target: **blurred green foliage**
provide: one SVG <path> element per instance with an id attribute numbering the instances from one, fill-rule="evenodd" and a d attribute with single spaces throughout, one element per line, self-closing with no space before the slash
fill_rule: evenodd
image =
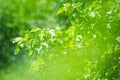
<path id="1" fill-rule="evenodd" d="M 120 20 L 120 7 L 119 0 L 89 0 L 33 0 L 0 0 L 0 68 L 4 68 L 8 66 L 9 63 L 14 63 L 8 68 L 4 70 L 0 70 L 0 80 L 22 80 L 26 79 L 33 80 L 91 80 L 120 80 L 120 26 L 119 28 Z M 25 55 L 20 55 L 28 52 L 29 58 Z M 15 54 L 19 55 L 14 55 L 15 46 L 16 46 Z M 12 44 L 12 39 L 14 43 L 18 44 Z M 27 63 L 27 59 L 28 59 L 30 63 Z M 20 61 L 16 61 L 17 58 Z M 18 37 L 20 36 L 25 36 L 23 37 Z M 13 40 L 14 37 L 18 38 L 16 38 Z"/>
<path id="2" fill-rule="evenodd" d="M 92 1 L 84 1 L 82 2 L 78 1 L 71 3 L 67 3 L 63 5 L 64 6 L 60 8 L 57 13 L 58 15 L 64 12 L 69 18 L 71 22 L 72 25 L 66 30 L 64 30 L 60 28 L 59 27 L 50 29 L 50 28 L 46 29 L 38 28 L 36 27 L 29 31 L 27 31 L 24 37 L 19 37 L 15 38 L 13 42 L 17 42 L 16 53 L 16 55 L 20 51 L 27 51 L 29 55 L 31 58 L 31 65 L 30 69 L 32 70 L 34 75 L 38 75 L 40 80 L 94 80 L 116 80 L 120 78 L 120 26 L 119 28 L 120 20 L 120 7 L 119 3 L 114 0 L 106 0 L 108 1 L 100 0 L 94 0 Z"/>
<path id="3" fill-rule="evenodd" d="M 4 67 L 4 63 L 5 64 L 11 63 L 11 59 L 12 59 L 16 58 L 11 55 L 14 55 L 14 45 L 12 43 L 12 39 L 15 37 L 19 36 L 23 36 L 24 32 L 27 30 L 32 28 L 36 26 L 44 28 L 53 27 L 59 26 L 60 25 L 64 23 L 66 23 L 67 24 L 62 26 L 66 27 L 64 26 L 69 25 L 69 19 L 64 16 L 57 17 L 56 14 L 57 9 L 61 6 L 63 2 L 67 2 L 63 0 L 52 0 L 54 1 L 48 0 L 15 0 L 0 0 L 0 67 Z"/>

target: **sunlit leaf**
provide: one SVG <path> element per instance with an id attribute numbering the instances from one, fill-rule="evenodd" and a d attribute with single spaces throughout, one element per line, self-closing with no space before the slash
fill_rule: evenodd
<path id="1" fill-rule="evenodd" d="M 57 12 L 57 16 L 58 15 L 64 12 L 65 10 L 66 12 L 66 8 L 64 7 L 60 8 Z"/>

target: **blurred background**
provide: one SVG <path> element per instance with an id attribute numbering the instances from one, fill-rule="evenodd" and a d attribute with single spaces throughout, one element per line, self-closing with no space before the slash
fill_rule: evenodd
<path id="1" fill-rule="evenodd" d="M 35 27 L 46 28 L 55 28 L 59 26 L 60 27 L 64 30 L 66 30 L 71 24 L 69 18 L 64 14 L 56 15 L 57 12 L 59 8 L 63 6 L 64 3 L 73 3 L 79 1 L 80 3 L 80 1 L 84 2 L 88 0 L 0 0 L 0 80 L 35 80 L 39 79 L 35 76 L 33 76 L 29 70 L 29 67 L 30 63 L 28 55 L 22 52 L 21 52 L 17 55 L 14 54 L 14 52 L 16 44 L 13 44 L 12 42 L 15 37 L 23 36 L 21 37 L 23 37 L 26 31 L 31 29 Z M 91 0 L 88 2 L 93 1 L 95 0 Z"/>
<path id="2" fill-rule="evenodd" d="M 0 0 L 0 80 L 13 80 L 14 77 L 15 80 L 31 80 L 29 79 L 24 79 L 26 78 L 21 79 L 21 78 L 16 79 L 15 77 L 17 74 L 22 76 L 26 74 L 27 74 L 27 72 L 25 73 L 25 68 L 29 68 L 27 67 L 28 57 L 26 54 L 22 53 L 21 53 L 18 55 L 16 55 L 14 54 L 15 44 L 12 43 L 13 38 L 17 37 L 22 36 L 25 34 L 25 31 L 30 29 L 34 27 L 47 28 L 53 28 L 59 26 L 60 26 L 64 29 L 67 29 L 67 26 L 70 25 L 69 18 L 68 20 L 67 16 L 61 15 L 57 16 L 56 13 L 58 9 L 62 6 L 63 6 L 63 3 L 68 2 L 74 2 L 73 0 L 69 1 L 71 0 Z M 24 74 L 20 72 L 24 71 L 25 74 Z M 23 63 L 22 64 L 22 65 L 19 64 Z M 13 77 L 12 79 L 12 75 Z"/>

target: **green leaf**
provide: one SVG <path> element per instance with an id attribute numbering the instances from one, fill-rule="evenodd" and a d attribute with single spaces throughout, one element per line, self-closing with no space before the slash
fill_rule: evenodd
<path id="1" fill-rule="evenodd" d="M 70 6 L 70 5 L 71 4 L 67 3 L 63 5 L 65 6 L 63 7 L 62 7 L 57 11 L 57 15 L 58 15 L 64 12 L 65 11 L 67 11 Z"/>
<path id="2" fill-rule="evenodd" d="M 16 47 L 15 52 L 16 56 L 20 50 L 19 47 Z"/>
<path id="3" fill-rule="evenodd" d="M 63 7 L 61 8 L 57 11 L 57 15 L 58 15 L 64 12 L 66 9 L 67 8 Z"/>
<path id="4" fill-rule="evenodd" d="M 35 32 L 41 29 L 36 27 L 34 28 L 29 32 Z"/>
<path id="5" fill-rule="evenodd" d="M 23 38 L 21 37 L 17 37 L 13 39 L 13 43 L 19 42 L 23 40 Z"/>

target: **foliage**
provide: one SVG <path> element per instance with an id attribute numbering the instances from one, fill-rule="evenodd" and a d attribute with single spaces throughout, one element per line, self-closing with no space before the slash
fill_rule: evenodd
<path id="1" fill-rule="evenodd" d="M 96 1 L 87 2 L 83 3 L 85 2 L 68 3 L 64 4 L 64 6 L 59 9 L 57 13 L 58 15 L 64 12 L 69 18 L 71 22 L 72 26 L 67 29 L 68 30 L 63 30 L 58 27 L 56 28 L 49 28 L 45 29 L 37 28 L 37 27 L 32 29 L 32 30 L 26 32 L 25 37 L 19 37 L 13 40 L 15 41 L 13 42 L 17 42 L 16 55 L 20 50 L 27 51 L 30 57 L 34 60 L 31 64 L 30 70 L 31 69 L 32 70 L 34 74 L 40 76 L 41 80 L 53 80 L 117 80 L 120 76 L 120 72 L 119 68 L 120 64 L 119 59 L 120 61 L 120 30 L 119 26 L 120 20 L 120 6 L 116 1 L 112 0 L 105 1 L 101 0 L 94 0 Z"/>
<path id="2" fill-rule="evenodd" d="M 12 39 L 15 37 L 19 36 L 23 36 L 24 32 L 28 29 L 32 28 L 36 26 L 41 27 L 51 27 L 58 26 L 58 25 L 63 23 L 63 22 L 67 24 L 68 25 L 69 23 L 67 19 L 68 18 L 61 17 L 57 17 L 57 20 L 56 17 L 56 11 L 59 6 L 61 6 L 62 2 L 64 2 L 65 1 L 53 0 L 54 1 L 48 0 L 16 0 L 0 0 L 0 68 L 5 66 L 3 65 L 6 64 L 11 63 L 11 60 L 9 59 L 13 59 L 14 51 L 13 52 L 15 45 L 12 44 Z M 59 22 L 57 21 L 58 19 L 60 20 Z M 65 24 L 64 26 L 66 26 Z"/>

